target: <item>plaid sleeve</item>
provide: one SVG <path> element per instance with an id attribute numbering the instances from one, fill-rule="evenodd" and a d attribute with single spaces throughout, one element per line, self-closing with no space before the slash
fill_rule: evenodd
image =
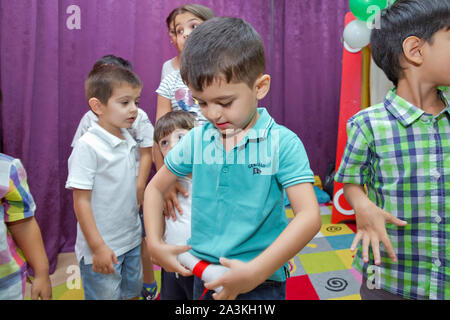
<path id="1" fill-rule="evenodd" d="M 369 147 L 369 143 L 366 137 L 368 136 L 354 118 L 351 118 L 347 123 L 347 142 L 340 166 L 335 176 L 335 181 L 343 183 L 350 183 L 364 185 L 367 181 L 369 170 L 369 160 L 370 156 Z"/>
<path id="2" fill-rule="evenodd" d="M 10 167 L 10 172 L 9 187 L 8 191 L 4 197 L 5 207 L 5 222 L 12 222 L 28 218 L 33 216 L 36 208 L 34 200 L 27 183 L 27 177 L 26 172 L 20 160 L 18 159 L 14 159 Z"/>

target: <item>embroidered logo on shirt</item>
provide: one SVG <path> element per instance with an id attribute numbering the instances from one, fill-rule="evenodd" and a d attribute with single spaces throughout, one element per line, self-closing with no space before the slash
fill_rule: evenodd
<path id="1" fill-rule="evenodd" d="M 248 167 L 248 168 L 253 169 L 253 175 L 258 175 L 256 174 L 260 175 L 262 173 L 261 168 L 264 168 L 268 165 L 261 163 L 257 163 L 253 164 L 249 164 Z"/>
<path id="2" fill-rule="evenodd" d="M 253 175 L 257 174 L 261 174 L 261 170 L 257 168 L 253 168 Z"/>

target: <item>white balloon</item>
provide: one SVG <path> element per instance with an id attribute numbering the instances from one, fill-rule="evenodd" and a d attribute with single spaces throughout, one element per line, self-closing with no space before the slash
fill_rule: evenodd
<path id="1" fill-rule="evenodd" d="M 368 45 L 370 41 L 371 29 L 369 29 L 365 21 L 358 20 L 354 20 L 347 24 L 344 30 L 343 38 L 347 45 L 353 48 L 362 48 Z"/>
<path id="2" fill-rule="evenodd" d="M 362 48 L 353 48 L 350 46 L 344 41 L 343 42 L 344 47 L 348 52 L 352 53 L 356 53 L 362 50 Z"/>

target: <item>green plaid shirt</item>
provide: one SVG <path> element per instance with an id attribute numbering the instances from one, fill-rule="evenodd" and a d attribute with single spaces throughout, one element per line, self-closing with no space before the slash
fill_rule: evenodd
<path id="1" fill-rule="evenodd" d="M 362 258 L 362 250 L 358 250 L 353 265 L 380 288 L 392 293 L 411 299 L 450 299 L 450 109 L 447 97 L 439 91 L 440 98 L 448 105 L 438 116 L 428 114 L 396 95 L 395 87 L 387 95 L 384 102 L 361 111 L 351 118 L 347 124 L 348 140 L 341 164 L 334 180 L 339 182 L 366 185 L 369 198 L 378 206 L 395 216 L 408 222 L 407 227 L 400 227 L 390 224 L 386 225 L 387 232 L 398 257 L 398 263 L 393 263 L 381 244 L 381 266 L 375 267 L 372 252 L 368 263 L 364 264 Z"/>

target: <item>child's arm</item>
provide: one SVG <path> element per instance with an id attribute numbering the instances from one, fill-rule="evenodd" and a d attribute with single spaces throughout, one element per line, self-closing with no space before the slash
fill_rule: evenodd
<path id="1" fill-rule="evenodd" d="M 31 290 L 31 299 L 37 300 L 39 297 L 44 300 L 48 300 L 52 298 L 52 291 L 51 282 L 49 276 L 49 266 L 48 261 L 39 227 L 34 217 L 30 217 L 23 220 L 7 223 L 7 226 L 15 242 L 24 255 L 28 264 L 30 265 L 34 272 L 34 278 Z"/>
<path id="2" fill-rule="evenodd" d="M 146 239 L 150 254 L 157 264 L 169 272 L 177 272 L 183 276 L 188 276 L 193 274 L 181 265 L 177 259 L 178 255 L 190 249 L 190 246 L 177 246 L 165 244 L 163 240 L 163 204 L 164 200 L 163 195 L 166 190 L 178 179 L 164 164 L 150 182 L 145 190 L 144 201 L 144 222 L 145 230 L 147 235 Z"/>
<path id="3" fill-rule="evenodd" d="M 117 258 L 112 250 L 104 242 L 97 228 L 91 207 L 91 197 L 92 191 L 90 190 L 73 189 L 74 210 L 80 227 L 92 253 L 93 263 L 93 271 L 105 274 L 112 274 L 115 272 L 113 264 L 118 264 Z"/>
<path id="4" fill-rule="evenodd" d="M 357 232 L 351 246 L 351 251 L 355 250 L 358 243 L 362 240 L 362 250 L 363 260 L 365 263 L 369 262 L 369 245 L 371 245 L 374 256 L 375 264 L 378 265 L 381 263 L 380 259 L 379 242 L 381 241 L 386 249 L 388 254 L 394 263 L 398 260 L 385 228 L 386 223 L 392 223 L 398 226 L 404 226 L 408 223 L 393 216 L 389 213 L 375 205 L 367 196 L 362 185 L 348 183 L 344 183 L 344 195 L 355 212 L 357 227 Z"/>
<path id="5" fill-rule="evenodd" d="M 295 217 L 273 243 L 257 257 L 248 263 L 241 262 L 237 260 L 220 259 L 222 265 L 230 268 L 230 271 L 214 281 L 205 284 L 205 288 L 212 289 L 223 285 L 223 290 L 219 293 L 213 293 L 214 299 L 235 299 L 239 294 L 249 292 L 268 278 L 278 269 L 296 254 L 319 232 L 321 226 L 320 209 L 311 183 L 302 183 L 290 187 L 286 189 Z"/>
<path id="6" fill-rule="evenodd" d="M 140 156 L 140 160 L 137 179 L 137 198 L 139 207 L 142 205 L 144 197 L 144 193 L 146 185 L 150 172 L 152 164 L 152 146 L 147 148 L 140 148 L 139 150 Z"/>

